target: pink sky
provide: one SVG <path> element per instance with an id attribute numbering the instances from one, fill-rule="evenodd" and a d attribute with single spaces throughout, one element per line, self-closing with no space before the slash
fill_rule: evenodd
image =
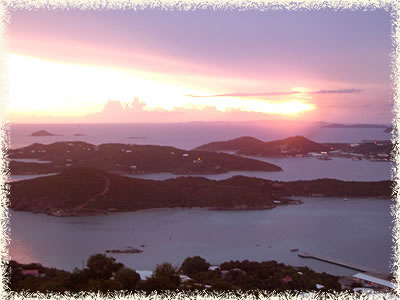
<path id="1" fill-rule="evenodd" d="M 39 10 L 35 12 L 22 11 L 12 12 L 8 30 L 10 86 L 9 119 L 14 122 L 73 121 L 78 119 L 89 120 L 97 113 L 98 120 L 113 122 L 117 118 L 127 121 L 143 119 L 149 122 L 164 120 L 170 122 L 180 116 L 186 121 L 205 120 L 241 120 L 281 118 L 352 123 L 391 123 L 390 55 L 391 49 L 389 15 L 384 11 L 366 12 L 334 12 L 324 11 L 302 12 L 218 12 L 204 11 L 182 12 L 142 11 L 63 12 Z M 145 105 L 142 110 L 127 109 L 112 113 L 105 108 L 109 100 L 118 101 L 129 107 L 135 96 Z M 287 113 L 297 107 L 300 113 Z"/>

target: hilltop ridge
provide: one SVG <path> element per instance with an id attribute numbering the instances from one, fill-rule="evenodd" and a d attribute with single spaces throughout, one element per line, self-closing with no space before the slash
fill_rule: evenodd
<path id="1" fill-rule="evenodd" d="M 238 155 L 259 156 L 269 157 L 267 156 L 305 155 L 311 153 L 332 153 L 350 156 L 355 153 L 357 154 L 370 155 L 375 158 L 379 153 L 383 157 L 388 158 L 391 156 L 392 148 L 393 147 L 391 141 L 376 141 L 372 140 L 354 144 L 344 143 L 321 143 L 315 142 L 302 136 L 295 136 L 279 140 L 264 142 L 258 139 L 247 137 L 241 137 L 226 141 L 218 141 L 202 145 L 194 149 L 200 151 L 235 151 Z"/>
<path id="2" fill-rule="evenodd" d="M 8 154 L 10 159 L 10 170 L 12 175 L 23 174 L 41 174 L 59 172 L 72 167 L 94 168 L 117 173 L 154 173 L 165 172 L 177 174 L 210 174 L 225 173 L 229 171 L 282 171 L 280 167 L 269 163 L 228 154 L 194 150 L 188 151 L 168 146 L 125 144 L 107 144 L 95 145 L 84 142 L 77 141 L 75 142 L 58 142 L 46 145 L 37 143 L 23 148 L 9 150 Z M 41 163 L 18 161 L 20 159 L 36 159 L 40 161 L 46 161 L 49 163 Z"/>
<path id="3" fill-rule="evenodd" d="M 57 216 L 70 215 L 88 215 L 139 210 L 153 208 L 194 207 L 229 210 L 270 209 L 280 205 L 297 204 L 301 202 L 286 198 L 290 196 L 313 195 L 339 197 L 390 197 L 392 181 L 370 182 L 348 182 L 330 179 L 324 179 L 304 181 L 284 182 L 267 180 L 242 176 L 236 176 L 225 180 L 217 181 L 199 177 L 181 177 L 163 181 L 139 179 L 122 176 L 95 169 L 79 168 L 73 168 L 56 175 L 10 183 L 10 209 L 52 214 Z"/>

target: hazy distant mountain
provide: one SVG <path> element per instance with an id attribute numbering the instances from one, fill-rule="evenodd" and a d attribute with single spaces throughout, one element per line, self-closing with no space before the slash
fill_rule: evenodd
<path id="1" fill-rule="evenodd" d="M 384 153 L 390 155 L 392 149 L 392 145 L 390 141 L 373 141 L 361 143 L 354 147 L 350 144 L 346 143 L 318 143 L 310 140 L 302 136 L 295 136 L 284 139 L 266 142 L 250 137 L 240 137 L 232 140 L 212 142 L 195 148 L 194 150 L 209 151 L 235 151 L 238 155 L 259 156 L 274 156 L 285 155 L 306 154 L 312 152 L 327 152 L 335 150 L 341 150 L 344 152 L 363 153 L 361 154 Z"/>
<path id="2" fill-rule="evenodd" d="M 296 137 L 291 137 L 281 140 L 266 142 L 250 137 L 242 137 L 235 139 L 226 141 L 209 143 L 198 147 L 194 150 L 219 151 L 226 151 L 230 150 L 235 151 L 239 154 L 261 156 L 269 156 L 280 155 L 284 150 L 284 153 L 302 153 L 315 152 L 328 151 L 330 147 L 325 145 L 314 142 L 302 136 L 294 136 Z"/>
<path id="3" fill-rule="evenodd" d="M 322 127 L 329 128 L 387 128 L 387 125 L 377 124 L 343 124 L 333 123 L 324 126 Z"/>

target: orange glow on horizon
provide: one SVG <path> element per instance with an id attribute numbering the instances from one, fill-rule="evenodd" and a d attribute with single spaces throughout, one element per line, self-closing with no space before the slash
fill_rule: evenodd
<path id="1" fill-rule="evenodd" d="M 271 114 L 294 115 L 316 109 L 315 105 L 306 102 L 307 98 L 301 97 L 293 97 L 297 100 L 280 99 L 279 101 L 260 100 L 248 98 L 234 97 L 189 98 L 184 95 L 195 94 L 214 93 L 201 86 L 194 88 L 187 88 L 184 81 L 179 84 L 171 80 L 164 79 L 157 73 L 145 73 L 129 69 L 108 68 L 98 66 L 58 62 L 13 54 L 7 56 L 9 100 L 7 104 L 7 114 L 15 118 L 29 115 L 44 116 L 70 116 L 77 117 L 102 111 L 107 101 L 111 99 L 119 101 L 124 104 L 130 103 L 135 96 L 140 98 L 145 104 L 144 109 L 148 111 L 160 109 L 164 110 L 185 109 L 202 109 L 208 107 L 214 107 L 221 112 L 238 111 Z M 301 88 L 302 93 L 307 90 Z"/>

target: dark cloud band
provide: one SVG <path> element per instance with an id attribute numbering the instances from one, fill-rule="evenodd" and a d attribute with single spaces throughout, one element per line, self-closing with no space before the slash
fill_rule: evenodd
<path id="1" fill-rule="evenodd" d="M 223 94 L 205 95 L 184 95 L 187 97 L 197 98 L 220 97 L 246 97 L 269 96 L 276 96 L 293 95 L 302 93 L 299 91 L 284 91 L 280 92 L 272 91 L 272 92 L 250 93 L 227 93 Z M 304 92 L 304 94 L 347 94 L 358 93 L 362 92 L 362 89 L 358 89 L 352 88 L 350 89 L 328 90 L 321 90 L 308 92 Z"/>

